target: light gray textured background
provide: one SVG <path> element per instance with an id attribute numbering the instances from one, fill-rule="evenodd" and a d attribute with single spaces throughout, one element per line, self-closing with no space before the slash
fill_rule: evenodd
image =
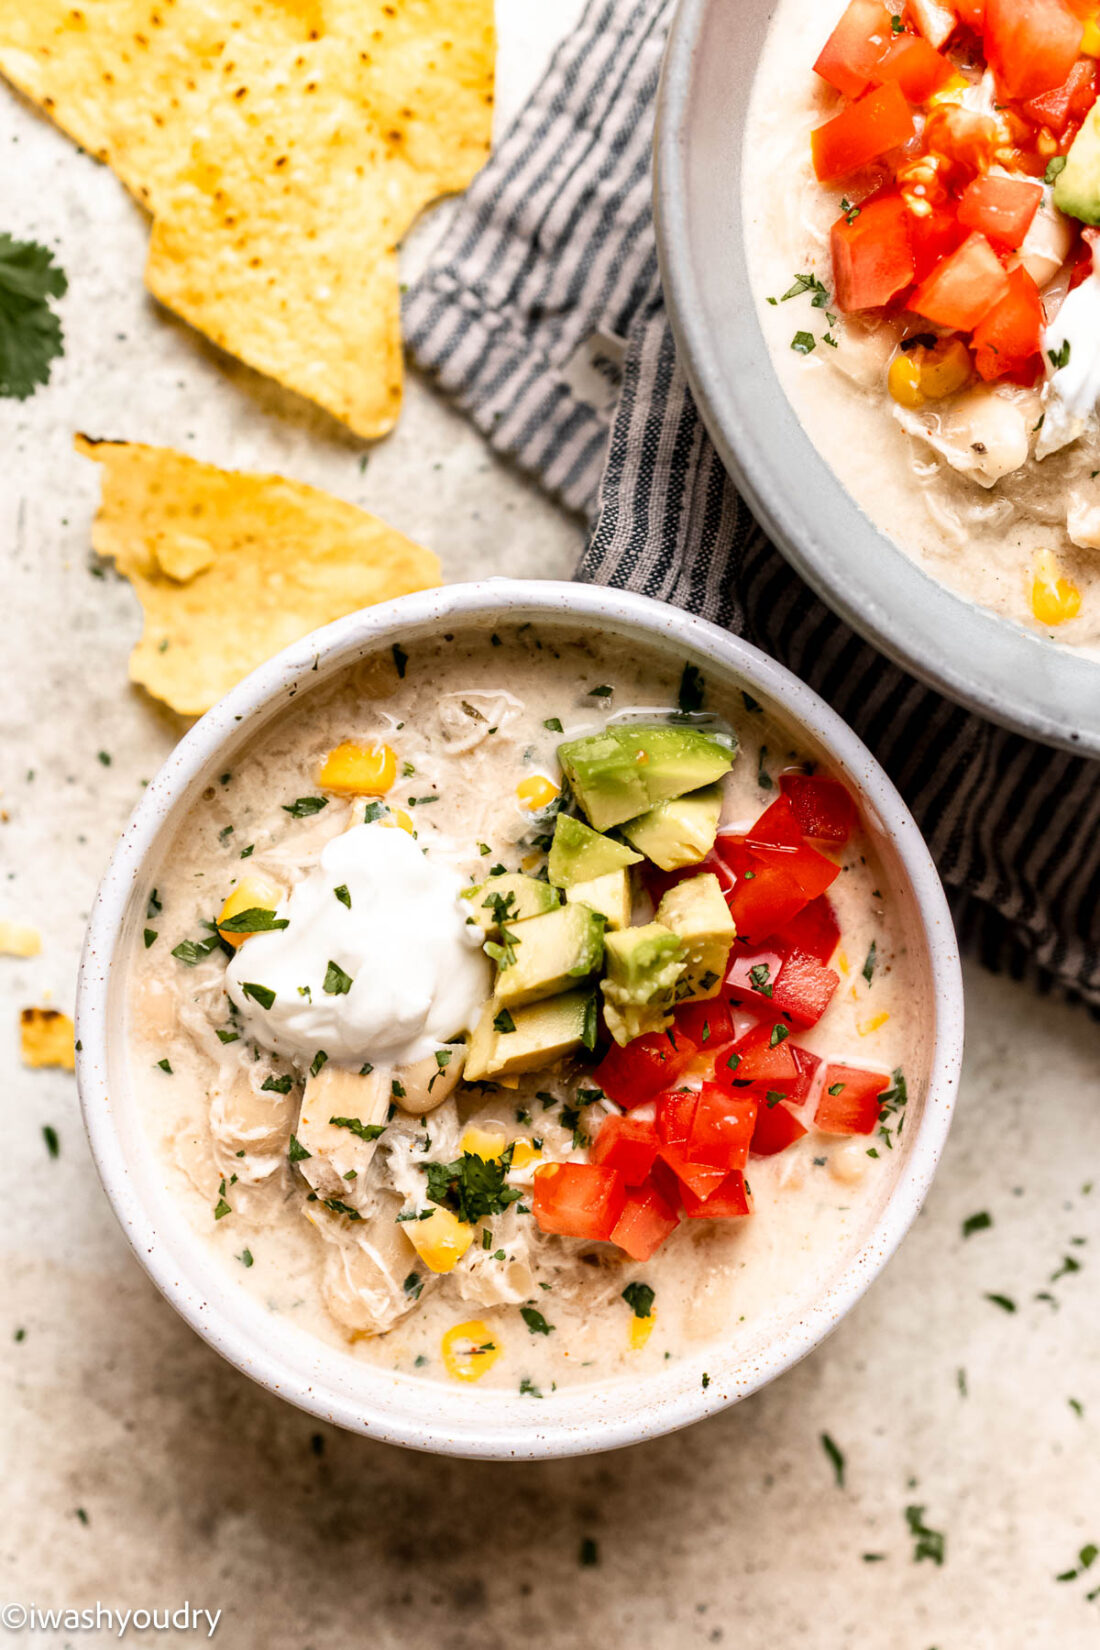
<path id="1" fill-rule="evenodd" d="M 56 245 L 72 286 L 62 307 L 68 347 L 49 387 L 24 406 L 0 402 L 0 533 L 5 565 L 0 720 L 0 913 L 41 927 L 45 951 L 29 963 L 1 957 L 5 1204 L 0 1322 L 0 1603 L 221 1608 L 216 1643 L 273 1650 L 494 1650 L 531 1641 L 555 1650 L 611 1645 L 660 1650 L 723 1642 L 743 1649 L 1082 1650 L 1100 1644 L 1100 1563 L 1076 1581 L 1055 1580 L 1100 1533 L 1100 1350 L 1095 1273 L 1100 1260 L 1100 1084 L 1097 1030 L 1082 1017 L 969 970 L 970 1044 L 957 1122 L 930 1204 L 893 1265 L 834 1338 L 786 1379 L 733 1411 L 680 1436 L 613 1456 L 537 1466 L 473 1465 L 405 1454 L 324 1428 L 257 1389 L 211 1353 L 154 1293 L 123 1241 L 89 1164 L 71 1077 L 18 1066 L 17 1010 L 35 1001 L 70 1008 L 82 925 L 107 854 L 139 790 L 181 731 L 176 720 L 128 687 L 125 666 L 139 620 L 128 585 L 87 571 L 98 474 L 72 452 L 71 432 L 163 442 L 228 466 L 283 471 L 365 505 L 439 552 L 449 580 L 490 573 L 568 576 L 581 531 L 493 459 L 469 427 L 413 378 L 398 432 L 370 453 L 327 417 L 217 353 L 146 298 L 140 280 L 148 227 L 117 182 L 4 89 L 0 94 L 0 227 Z M 580 1 L 501 0 L 500 118 L 515 112 Z M 903 1509 L 913 1504 L 946 1536 L 946 1564 L 916 1563 Z M 3 1632 L 0 1645 L 106 1644 L 105 1634 Z M 410 272 L 441 229 L 446 208 L 423 224 L 407 251 Z M 846 1454 L 846 1486 L 839 1489 L 819 1441 L 827 1431 Z M 985 1208 L 995 1224 L 964 1241 L 960 1222 Z M 61 1158 L 47 1157 L 42 1124 L 59 1129 Z M 598 1541 L 598 1566 L 579 1565 L 582 1538 Z M 1013 1315 L 982 1298 L 990 1291 L 1015 1298 Z M 143 1635 L 136 1642 L 188 1643 L 193 1635 Z M 1082 1268 L 1050 1284 L 1067 1254 Z"/>

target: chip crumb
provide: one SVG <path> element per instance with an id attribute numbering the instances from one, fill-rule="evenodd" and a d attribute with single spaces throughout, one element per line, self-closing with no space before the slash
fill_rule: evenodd
<path id="1" fill-rule="evenodd" d="M 93 526 L 93 546 L 132 583 L 144 610 L 144 630 L 130 660 L 130 678 L 182 715 L 201 715 L 255 667 L 308 632 L 366 606 L 441 583 L 439 558 L 373 515 L 313 487 L 278 476 L 226 471 L 170 449 L 135 443 L 93 440 L 78 434 L 75 448 L 104 467 L 102 501 Z"/>
<path id="2" fill-rule="evenodd" d="M 59 1067 L 72 1071 L 75 1065 L 74 1025 L 69 1016 L 55 1009 L 32 1007 L 21 1010 L 21 1050 L 23 1063 L 30 1068 Z"/>
<path id="3" fill-rule="evenodd" d="M 37 955 L 41 950 L 41 937 L 39 931 L 31 925 L 0 919 L 0 954 L 18 957 L 29 957 Z"/>

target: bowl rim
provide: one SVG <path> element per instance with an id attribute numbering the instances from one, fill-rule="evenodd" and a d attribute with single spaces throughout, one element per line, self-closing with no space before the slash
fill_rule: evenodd
<path id="1" fill-rule="evenodd" d="M 887 775 L 842 719 L 790 672 L 749 644 L 703 619 L 643 596 L 599 586 L 496 578 L 408 595 L 349 616 L 303 638 L 255 670 L 191 728 L 145 790 L 112 856 L 91 911 L 76 990 L 77 1076 L 83 1118 L 97 1172 L 130 1245 L 154 1284 L 190 1326 L 235 1367 L 307 1412 L 374 1439 L 443 1454 L 502 1459 L 536 1459 L 601 1451 L 656 1437 L 720 1411 L 794 1365 L 835 1327 L 889 1259 L 919 1211 L 932 1179 L 951 1119 L 962 1053 L 963 1001 L 958 949 L 945 894 L 919 830 Z M 186 1275 L 187 1258 L 198 1269 L 203 1239 L 189 1227 L 183 1240 L 158 1231 L 157 1212 L 165 1195 L 144 1196 L 125 1152 L 108 1095 L 113 1030 L 108 1008 L 111 975 L 134 887 L 145 887 L 144 867 L 169 821 L 189 803 L 188 789 L 242 733 L 241 723 L 271 711 L 292 687 L 325 665 L 324 676 L 418 627 L 519 622 L 524 618 L 631 632 L 724 672 L 779 707 L 820 744 L 862 792 L 908 881 L 927 956 L 932 1017 L 927 1096 L 900 1172 L 873 1227 L 834 1282 L 746 1369 L 724 1371 L 722 1352 L 711 1343 L 696 1357 L 684 1357 L 638 1383 L 620 1379 L 551 1393 L 537 1406 L 501 1389 L 457 1391 L 347 1360 L 355 1372 L 356 1395 L 300 1373 L 254 1339 L 242 1323 L 248 1296 L 233 1283 L 232 1301 L 242 1303 L 239 1317 L 208 1302 Z M 694 1367 L 705 1354 L 718 1374 L 704 1388 Z M 401 1382 L 415 1389 L 403 1415 L 393 1396 Z"/>
<path id="2" fill-rule="evenodd" d="M 723 371 L 699 261 L 693 251 L 689 123 L 700 107 L 698 76 L 707 63 L 701 40 L 710 16 L 724 9 L 713 0 L 680 0 L 671 26 L 657 98 L 653 191 L 658 263 L 677 351 L 703 422 L 736 486 L 789 562 L 815 593 L 856 632 L 914 677 L 1006 729 L 1080 755 L 1100 756 L 1100 664 L 956 594 L 886 536 L 852 499 L 805 431 L 780 384 L 757 317 L 741 229 L 741 164 L 738 152 L 736 188 L 723 197 L 735 228 L 732 256 L 722 269 L 730 301 L 721 326 L 738 355 L 738 373 Z M 745 70 L 745 96 L 729 105 L 739 150 L 756 70 L 755 57 Z M 771 19 L 776 0 L 757 0 L 753 28 Z"/>

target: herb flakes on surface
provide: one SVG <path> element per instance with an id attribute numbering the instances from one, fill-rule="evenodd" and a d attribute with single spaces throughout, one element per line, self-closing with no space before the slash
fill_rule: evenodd
<path id="1" fill-rule="evenodd" d="M 937 1531 L 927 1526 L 924 1520 L 924 1505 L 910 1505 L 905 1508 L 905 1518 L 914 1544 L 912 1556 L 913 1562 L 917 1563 L 928 1560 L 940 1567 L 944 1564 L 946 1553 L 946 1538 L 943 1532 Z"/>
<path id="2" fill-rule="evenodd" d="M 50 304 L 65 295 L 68 283 L 51 250 L 35 241 L 16 241 L 8 232 L 0 232 L 0 396 L 24 400 L 49 381 L 52 361 L 63 353 L 63 335 L 61 325 Z"/>
<path id="3" fill-rule="evenodd" d="M 461 1158 L 442 1163 L 433 1162 L 422 1165 L 427 1178 L 427 1197 L 432 1202 L 449 1209 L 467 1224 L 473 1225 L 486 1218 L 503 1213 L 506 1208 L 519 1201 L 522 1195 L 519 1189 L 508 1186 L 505 1177 L 511 1166 L 512 1148 L 508 1146 L 499 1159 L 487 1161 L 472 1153 L 464 1152 Z"/>
<path id="4" fill-rule="evenodd" d="M 820 1435 L 820 1442 L 827 1458 L 833 1469 L 836 1487 L 845 1488 L 845 1476 L 846 1464 L 844 1455 L 830 1435 L 823 1431 Z"/>

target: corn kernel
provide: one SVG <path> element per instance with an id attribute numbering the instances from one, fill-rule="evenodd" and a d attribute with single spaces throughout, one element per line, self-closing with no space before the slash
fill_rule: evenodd
<path id="1" fill-rule="evenodd" d="M 415 836 L 415 826 L 411 815 L 403 808 L 392 809 L 380 822 L 384 825 L 404 830 L 407 834 Z"/>
<path id="2" fill-rule="evenodd" d="M 460 1221 L 450 1210 L 435 1206 L 427 1219 L 411 1221 L 405 1224 L 405 1231 L 426 1266 L 434 1273 L 440 1274 L 451 1271 L 469 1248 L 474 1236 L 474 1228 Z"/>
<path id="3" fill-rule="evenodd" d="M 548 807 L 559 796 L 559 787 L 545 775 L 534 774 L 520 781 L 516 788 L 516 795 L 520 802 L 532 812 L 538 812 Z"/>
<path id="4" fill-rule="evenodd" d="M 356 795 L 384 795 L 395 783 L 397 767 L 395 752 L 387 745 L 359 745 L 346 741 L 328 753 L 321 770 L 319 782 L 324 789 Z"/>
<path id="5" fill-rule="evenodd" d="M 645 1346 L 653 1331 L 656 1320 L 656 1311 L 652 1308 L 647 1316 L 641 1317 L 632 1314 L 629 1331 L 629 1343 L 632 1350 L 640 1350 Z"/>
<path id="6" fill-rule="evenodd" d="M 889 1012 L 883 1011 L 857 1024 L 857 1032 L 861 1037 L 869 1035 L 881 1028 L 891 1017 Z"/>
<path id="7" fill-rule="evenodd" d="M 955 73 L 938 92 L 934 93 L 927 101 L 930 106 L 957 103 L 961 100 L 962 95 L 968 90 L 970 84 L 962 74 Z"/>
<path id="8" fill-rule="evenodd" d="M 1082 53 L 1095 58 L 1100 58 L 1100 22 L 1095 18 L 1089 18 L 1084 25 L 1084 31 L 1080 49 Z"/>
<path id="9" fill-rule="evenodd" d="M 463 1152 L 478 1156 L 485 1162 L 496 1161 L 501 1157 L 506 1145 L 506 1136 L 502 1133 L 471 1127 L 466 1130 L 461 1139 L 461 1148 Z"/>
<path id="10" fill-rule="evenodd" d="M 968 349 L 960 339 L 950 339 L 932 349 L 913 351 L 919 358 L 920 390 L 927 399 L 941 399 L 961 389 L 970 379 L 972 372 L 972 362 Z"/>
<path id="11" fill-rule="evenodd" d="M 846 952 L 842 949 L 837 953 L 836 962 L 841 973 L 847 975 L 850 971 L 850 963 Z"/>
<path id="12" fill-rule="evenodd" d="M 503 1351 L 499 1339 L 483 1320 L 471 1320 L 459 1324 L 446 1331 L 441 1340 L 442 1361 L 447 1372 L 455 1379 L 470 1382 L 480 1379 L 497 1360 Z"/>
<path id="13" fill-rule="evenodd" d="M 41 951 L 41 939 L 39 931 L 30 925 L 0 919 L 0 953 L 7 955 L 26 958 L 36 955 Z"/>
<path id="14" fill-rule="evenodd" d="M 282 890 L 267 878 L 257 875 L 248 875 L 241 880 L 225 901 L 218 918 L 219 925 L 229 918 L 247 910 L 257 908 L 272 911 L 276 910 L 282 895 Z M 250 936 L 246 933 L 222 933 L 219 927 L 220 936 L 232 947 L 237 948 Z"/>
<path id="15" fill-rule="evenodd" d="M 1081 595 L 1079 589 L 1062 575 L 1057 561 L 1050 551 L 1044 550 L 1039 555 L 1035 565 L 1031 590 L 1031 606 L 1035 617 L 1044 625 L 1055 626 L 1077 617 L 1081 606 Z"/>
<path id="16" fill-rule="evenodd" d="M 910 409 L 916 409 L 923 405 L 925 399 L 921 389 L 921 376 L 919 363 L 914 359 L 912 354 L 899 352 L 891 361 L 888 371 L 888 388 L 890 396 L 899 404 Z"/>
<path id="17" fill-rule="evenodd" d="M 524 1169 L 541 1158 L 541 1151 L 534 1146 L 532 1142 L 523 1138 L 518 1138 L 513 1143 L 512 1167 L 516 1169 Z"/>

